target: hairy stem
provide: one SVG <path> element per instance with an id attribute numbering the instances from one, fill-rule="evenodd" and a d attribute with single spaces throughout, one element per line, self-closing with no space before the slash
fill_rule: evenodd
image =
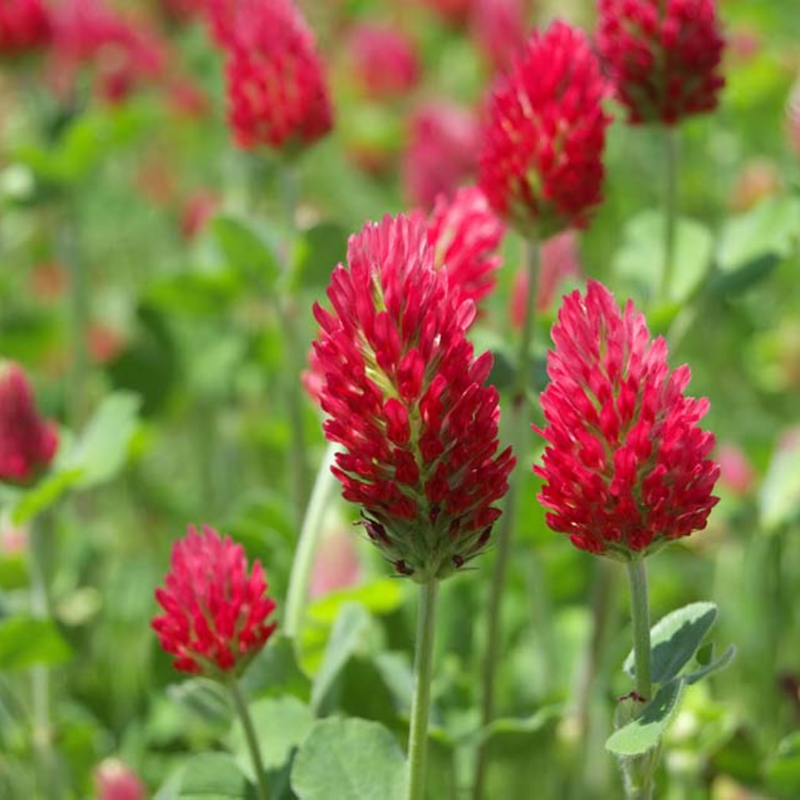
<path id="1" fill-rule="evenodd" d="M 414 685 L 408 747 L 408 800 L 423 800 L 425 793 L 425 778 L 427 754 L 428 728 L 435 631 L 435 615 L 438 590 L 438 581 L 433 580 L 420 585 L 420 599 L 418 613 L 414 668 Z"/>
<path id="2" fill-rule="evenodd" d="M 242 725 L 256 778 L 257 784 L 257 800 L 268 800 L 269 795 L 264 768 L 257 737 L 248 709 L 246 700 L 235 677 L 228 683 L 237 714 Z"/>
<path id="3" fill-rule="evenodd" d="M 484 727 L 494 719 L 496 675 L 501 641 L 501 614 L 511 550 L 511 541 L 515 518 L 520 470 L 515 470 L 510 479 L 499 529 L 495 542 L 495 562 L 488 604 L 487 631 L 487 641 L 482 678 L 481 723 Z M 528 433 L 528 417 L 527 386 L 531 364 L 530 352 L 533 336 L 534 308 L 538 282 L 539 250 L 535 243 L 528 241 L 525 254 L 525 265 L 528 281 L 528 288 L 513 391 L 510 426 L 512 443 L 517 447 L 521 447 Z M 479 800 L 483 797 L 487 764 L 485 747 L 480 746 L 477 754 L 473 793 L 474 800 Z"/>

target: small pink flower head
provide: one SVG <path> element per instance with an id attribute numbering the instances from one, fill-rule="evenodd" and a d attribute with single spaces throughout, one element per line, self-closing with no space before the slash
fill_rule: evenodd
<path id="1" fill-rule="evenodd" d="M 101 762 L 94 771 L 95 794 L 96 800 L 146 800 L 147 796 L 146 788 L 135 772 L 120 760 L 115 758 L 108 758 Z"/>
<path id="2" fill-rule="evenodd" d="M 565 281 L 579 278 L 583 273 L 578 246 L 578 240 L 574 231 L 569 230 L 555 236 L 543 243 L 540 249 L 540 260 L 539 277 L 537 285 L 536 312 L 543 313 L 549 310 Z M 528 293 L 528 269 L 520 268 L 515 278 L 510 307 L 512 325 L 517 328 L 522 328 L 524 320 L 526 301 Z"/>
<path id="3" fill-rule="evenodd" d="M 499 82 L 493 94 L 480 162 L 480 184 L 494 209 L 524 233 L 534 232 L 539 238 L 546 238 L 569 227 L 586 227 L 591 210 L 602 200 L 601 190 L 604 174 L 602 156 L 608 119 L 601 106 L 607 87 L 597 60 L 584 33 L 561 22 L 554 22 L 544 34 L 535 32 L 507 76 Z"/>
<path id="4" fill-rule="evenodd" d="M 366 94 L 374 99 L 381 99 L 402 95 L 414 87 L 419 79 L 419 63 L 413 43 L 401 32 L 395 28 L 368 24 L 360 24 L 351 31 L 349 40 L 350 54 L 356 78 Z"/>
<path id="5" fill-rule="evenodd" d="M 239 674 L 266 643 L 276 628 L 276 623 L 267 621 L 277 604 L 265 594 L 268 588 L 261 563 L 256 561 L 248 575 L 248 563 L 243 548 L 228 537 L 223 538 L 212 528 L 204 525 L 201 534 L 193 526 L 189 526 L 188 535 L 173 545 L 170 570 L 166 576 L 164 587 L 156 590 L 155 596 L 165 613 L 153 619 L 152 625 L 164 650 L 175 656 L 174 667 L 181 671 L 218 677 L 231 672 Z"/>
<path id="6" fill-rule="evenodd" d="M 506 70 L 510 65 L 514 56 L 524 48 L 528 29 L 525 0 L 474 0 L 471 17 L 473 35 L 496 71 Z"/>
<path id="7" fill-rule="evenodd" d="M 406 191 L 413 205 L 429 210 L 441 193 L 451 198 L 458 187 L 473 175 L 477 167 L 477 152 L 480 145 L 480 131 L 477 116 L 469 110 L 444 102 L 437 102 L 420 107 L 412 117 L 410 138 L 404 161 L 404 180 Z"/>
<path id="8" fill-rule="evenodd" d="M 738 445 L 730 443 L 726 443 L 719 446 L 716 456 L 720 467 L 720 482 L 735 494 L 741 496 L 748 494 L 752 489 L 756 480 L 756 475 L 753 468 L 746 455 Z"/>
<path id="9" fill-rule="evenodd" d="M 15 484 L 27 484 L 47 468 L 55 456 L 58 446 L 58 430 L 55 424 L 40 417 L 36 408 L 32 391 L 25 374 L 20 366 L 12 362 L 0 361 L 0 481 Z"/>
<path id="10" fill-rule="evenodd" d="M 796 83 L 790 95 L 787 105 L 787 134 L 790 144 L 798 156 L 800 156 L 800 78 Z"/>
<path id="11" fill-rule="evenodd" d="M 671 373 L 667 363 L 667 345 L 663 338 L 651 339 L 644 317 L 629 301 L 621 313 L 611 293 L 601 284 L 591 280 L 585 296 L 576 291 L 566 297 L 552 332 L 555 348 L 547 355 L 550 383 L 540 398 L 547 424 L 544 430 L 534 429 L 548 441 L 542 465 L 533 469 L 545 482 L 538 500 L 548 509 L 547 524 L 555 531 L 568 534 L 576 548 L 622 560 L 655 551 L 668 542 L 704 528 L 711 510 L 718 500 L 712 493 L 720 467 L 708 458 L 714 446 L 714 437 L 697 425 L 709 408 L 708 400 L 685 397 L 684 392 L 691 375 L 686 364 Z"/>
<path id="12" fill-rule="evenodd" d="M 477 305 L 495 288 L 497 271 L 501 265 L 502 259 L 498 252 L 505 233 L 505 227 L 501 220 L 494 214 L 481 190 L 475 186 L 459 189 L 450 202 L 444 195 L 438 198 L 428 225 L 428 239 L 434 250 L 434 266 L 447 272 L 451 291 L 459 293 L 461 299 L 470 299 Z"/>
<path id="13" fill-rule="evenodd" d="M 313 599 L 317 599 L 333 592 L 351 587 L 359 581 L 361 574 L 361 565 L 359 560 L 356 540 L 346 531 L 338 530 L 323 537 L 321 541 L 314 560 L 309 587 L 309 596 Z"/>
<path id="14" fill-rule="evenodd" d="M 716 12 L 715 0 L 600 0 L 600 17 L 596 43 L 616 88 L 617 97 L 626 107 L 630 124 L 654 122 L 673 125 L 688 116 L 713 110 L 717 106 L 719 94 L 725 83 L 721 70 L 724 42 Z"/>
<path id="15" fill-rule="evenodd" d="M 505 494 L 514 460 L 510 448 L 498 455 L 498 390 L 484 385 L 493 364 L 490 352 L 476 358 L 465 334 L 475 315 L 474 302 L 450 291 L 447 272 L 435 268 L 425 219 L 400 216 L 369 224 L 349 242 L 347 264 L 335 267 L 328 293 L 333 308 L 330 313 L 316 304 L 313 311 L 322 331 L 314 346 L 324 380 L 321 392 L 322 409 L 330 416 L 324 425 L 327 439 L 342 446 L 333 471 L 343 485 L 345 499 L 362 505 L 367 534 L 399 574 L 421 582 L 450 575 L 484 550 L 500 511 L 493 506 Z"/>
<path id="16" fill-rule="evenodd" d="M 328 133 L 332 127 L 332 111 L 322 63 L 316 51 L 314 38 L 298 10 L 290 0 L 242 0 L 236 14 L 232 30 L 226 43 L 227 57 L 227 84 L 230 126 L 238 146 L 248 150 L 263 146 L 289 151 L 304 149 Z"/>
<path id="17" fill-rule="evenodd" d="M 0 59 L 22 56 L 46 47 L 50 42 L 52 35 L 52 26 L 49 12 L 43 0 L 1 0 L 0 5 Z"/>

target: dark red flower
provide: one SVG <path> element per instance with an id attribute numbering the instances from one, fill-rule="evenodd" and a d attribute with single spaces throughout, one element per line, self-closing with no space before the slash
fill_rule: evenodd
<path id="1" fill-rule="evenodd" d="M 257 560 L 249 573 L 247 559 L 243 548 L 228 537 L 223 538 L 212 528 L 204 525 L 200 534 L 193 525 L 188 527 L 188 535 L 173 545 L 170 569 L 165 578 L 165 587 L 156 589 L 155 596 L 165 613 L 153 619 L 152 624 L 163 649 L 175 657 L 175 669 L 191 673 L 202 673 L 209 677 L 219 677 L 221 673 L 240 672 L 261 649 L 275 630 L 276 623 L 267 622 L 277 604 L 265 594 L 268 588 L 261 563 Z"/>
<path id="2" fill-rule="evenodd" d="M 16 484 L 25 484 L 32 480 L 52 462 L 58 447 L 58 430 L 55 424 L 40 417 L 37 411 L 32 391 L 25 374 L 20 366 L 12 362 L 0 361 L 0 481 Z"/>
<path id="3" fill-rule="evenodd" d="M 512 62 L 514 56 L 524 48 L 528 30 L 526 1 L 522 0 L 473 0 L 471 23 L 473 35 L 486 55 L 494 70 L 505 70 Z"/>
<path id="4" fill-rule="evenodd" d="M 630 123 L 661 122 L 672 126 L 687 116 L 715 109 L 724 81 L 721 69 L 724 40 L 717 17 L 714 0 L 600 0 L 600 14 L 597 44 L 615 86 L 618 99 L 626 106 Z"/>
<path id="5" fill-rule="evenodd" d="M 493 362 L 489 352 L 476 359 L 465 334 L 475 315 L 474 302 L 450 291 L 447 272 L 434 269 L 434 253 L 424 219 L 399 217 L 371 223 L 349 241 L 347 265 L 335 267 L 328 293 L 334 311 L 330 312 L 315 304 L 314 313 L 322 331 L 314 346 L 324 378 L 321 394 L 322 409 L 330 416 L 325 425 L 326 438 L 342 446 L 333 471 L 343 485 L 345 499 L 362 505 L 367 533 L 398 573 L 422 582 L 449 575 L 484 550 L 500 511 L 493 506 L 508 490 L 507 477 L 514 463 L 510 447 L 498 456 L 498 390 L 484 386 Z"/>
<path id="6" fill-rule="evenodd" d="M 441 193 L 451 198 L 458 187 L 473 175 L 477 167 L 477 152 L 480 145 L 480 132 L 477 117 L 470 111 L 443 101 L 437 101 L 420 107 L 412 117 L 410 137 L 404 163 L 404 184 L 412 204 L 429 210 Z"/>
<path id="7" fill-rule="evenodd" d="M 280 149 L 294 149 L 308 146 L 329 132 L 332 126 L 332 112 L 323 68 L 316 50 L 313 36 L 299 12 L 290 0 L 242 0 L 227 43 L 227 77 L 230 124 L 236 143 L 246 150 L 265 145 Z"/>
<path id="8" fill-rule="evenodd" d="M 427 6 L 441 18 L 449 23 L 457 25 L 465 23 L 469 17 L 473 0 L 422 0 L 423 4 Z"/>
<path id="9" fill-rule="evenodd" d="M 166 46 L 154 30 L 133 23 L 122 17 L 102 0 L 63 0 L 54 15 L 54 47 L 51 71 L 59 93 L 68 93 L 73 89 L 82 68 L 91 68 L 96 75 L 98 92 L 105 100 L 114 103 L 124 100 L 137 86 L 160 76 L 166 64 Z"/>
<path id="10" fill-rule="evenodd" d="M 624 560 L 637 554 L 655 551 L 667 542 L 705 527 L 709 513 L 719 499 L 711 495 L 720 469 L 709 457 L 714 445 L 714 436 L 697 425 L 709 408 L 708 400 L 685 397 L 684 392 L 691 375 L 686 364 L 671 373 L 667 363 L 667 346 L 664 338 L 651 339 L 644 317 L 629 300 L 622 314 L 611 293 L 601 284 L 592 280 L 584 297 L 577 291 L 566 297 L 552 332 L 555 348 L 548 355 L 549 385 L 540 397 L 547 425 L 544 430 L 533 428 L 547 440 L 542 466 L 534 466 L 534 472 L 546 481 L 538 498 L 549 511 L 546 522 L 554 531 L 566 533 L 578 548 Z"/>
<path id="11" fill-rule="evenodd" d="M 23 55 L 42 48 L 49 44 L 52 34 L 52 27 L 49 12 L 42 0 L 1 0 L 0 5 L 0 58 L 11 58 Z"/>
<path id="12" fill-rule="evenodd" d="M 356 78 L 367 95 L 377 99 L 401 95 L 415 86 L 419 78 L 419 64 L 413 43 L 401 32 L 395 28 L 378 26 L 373 24 L 360 24 L 351 31 L 349 40 L 350 52 Z"/>
<path id="13" fill-rule="evenodd" d="M 447 272 L 451 290 L 459 293 L 461 299 L 472 299 L 476 305 L 492 291 L 496 283 L 496 273 L 503 261 L 498 252 L 505 233 L 505 226 L 491 209 L 482 191 L 477 187 L 467 187 L 458 190 L 451 201 L 441 195 L 437 201 L 428 224 L 428 239 L 434 250 L 434 266 Z"/>
<path id="14" fill-rule="evenodd" d="M 525 233 L 533 232 L 540 238 L 546 238 L 568 227 L 582 227 L 587 224 L 590 212 L 600 202 L 604 170 L 602 158 L 608 119 L 601 106 L 607 87 L 585 34 L 561 22 L 556 22 L 543 34 L 535 32 L 507 76 L 500 80 L 493 94 L 480 162 L 480 184 L 494 209 Z"/>

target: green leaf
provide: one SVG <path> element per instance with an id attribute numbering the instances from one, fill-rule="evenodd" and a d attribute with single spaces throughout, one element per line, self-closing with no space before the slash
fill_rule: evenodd
<path id="1" fill-rule="evenodd" d="M 84 489 L 94 487 L 111 479 L 120 471 L 126 460 L 129 445 L 138 424 L 137 414 L 140 404 L 139 398 L 131 393 L 117 392 L 106 397 L 87 425 L 81 437 L 72 451 L 68 460 L 69 468 L 80 469 L 81 473 L 77 481 L 77 486 Z"/>
<path id="2" fill-rule="evenodd" d="M 155 800 L 255 800 L 256 795 L 253 787 L 230 756 L 219 753 L 210 753 L 192 757 L 182 767 L 178 776 L 159 791 Z"/>
<path id="3" fill-rule="evenodd" d="M 776 755 L 767 765 L 766 770 L 767 781 L 771 791 L 778 793 L 782 797 L 796 798 L 800 792 L 800 733 L 794 733 L 780 742 Z"/>
<path id="4" fill-rule="evenodd" d="M 647 210 L 633 217 L 625 227 L 622 247 L 615 257 L 615 267 L 619 276 L 640 287 L 643 292 L 652 297 L 657 295 L 662 280 L 665 230 L 664 213 L 659 210 Z M 669 300 L 679 303 L 690 297 L 702 283 L 711 265 L 713 246 L 713 236 L 706 226 L 689 219 L 679 219 L 676 224 L 674 257 L 669 289 Z"/>
<path id="5" fill-rule="evenodd" d="M 371 622 L 368 614 L 362 606 L 349 603 L 343 606 L 332 631 L 322 663 L 314 679 L 311 695 L 312 706 L 317 709 L 333 686 L 350 657 L 363 648 L 371 630 Z"/>
<path id="6" fill-rule="evenodd" d="M 677 676 L 681 670 L 692 658 L 714 624 L 717 614 L 717 606 L 706 601 L 688 605 L 669 614 L 660 620 L 651 630 L 651 675 L 654 683 L 663 684 Z M 634 654 L 632 650 L 624 662 L 624 669 L 629 675 L 634 675 Z"/>
<path id="7" fill-rule="evenodd" d="M 800 444 L 788 442 L 779 443 L 774 452 L 768 469 L 763 481 L 759 497 L 759 509 L 761 525 L 766 532 L 773 533 L 794 520 L 800 515 Z"/>
<path id="8" fill-rule="evenodd" d="M 314 718 L 309 706 L 290 696 L 286 697 L 263 699 L 250 704 L 249 709 L 256 731 L 264 766 L 268 772 L 278 770 L 288 762 L 295 748 L 303 742 L 314 723 Z M 237 721 L 231 733 L 230 745 L 243 769 L 248 773 L 251 769 L 249 751 L 242 726 Z"/>
<path id="9" fill-rule="evenodd" d="M 702 665 L 701 668 L 684 676 L 685 681 L 689 685 L 695 684 L 700 680 L 724 669 L 732 663 L 736 656 L 737 650 L 736 646 L 732 644 L 728 648 L 719 658 Z"/>
<path id="10" fill-rule="evenodd" d="M 292 772 L 291 785 L 300 800 L 349 800 L 403 800 L 406 790 L 406 769 L 403 754 L 389 731 L 378 723 L 355 719 L 342 719 L 332 718 L 316 723 L 297 755 Z"/>
<path id="11" fill-rule="evenodd" d="M 717 262 L 720 270 L 724 273 L 733 273 L 746 268 L 768 256 L 783 259 L 790 254 L 800 230 L 800 199 L 789 196 L 768 198 L 746 214 L 731 218 L 723 228 L 717 255 Z"/>
<path id="12" fill-rule="evenodd" d="M 212 229 L 217 242 L 230 267 L 252 280 L 256 281 L 261 291 L 268 292 L 273 289 L 281 274 L 280 264 L 277 255 L 265 238 L 251 223 L 228 216 L 217 216 L 212 222 Z"/>
<path id="13" fill-rule="evenodd" d="M 54 665 L 67 661 L 71 655 L 71 648 L 61 635 L 54 623 L 49 620 L 36 619 L 28 616 L 14 616 L 0 622 L 0 672 L 23 669 L 36 665 Z"/>
<path id="14" fill-rule="evenodd" d="M 293 265 L 292 288 L 296 290 L 302 289 L 318 291 L 328 286 L 334 267 L 345 260 L 349 231 L 334 222 L 327 221 L 319 224 L 306 231 L 297 249 Z"/>
<path id="15" fill-rule="evenodd" d="M 227 727 L 232 717 L 232 711 L 226 691 L 216 682 L 203 678 L 193 678 L 169 687 L 168 692 L 172 700 L 181 705 L 206 724 L 217 727 Z"/>
<path id="16" fill-rule="evenodd" d="M 311 687 L 309 680 L 298 665 L 292 640 L 285 636 L 278 634 L 271 638 L 267 645 L 250 664 L 242 679 L 242 688 L 251 696 L 264 697 L 290 694 L 304 701 L 309 700 Z"/>
<path id="17" fill-rule="evenodd" d="M 664 684 L 638 718 L 616 731 L 606 742 L 606 749 L 620 756 L 637 756 L 646 753 L 658 744 L 677 709 L 684 687 L 684 679 L 676 678 Z"/>

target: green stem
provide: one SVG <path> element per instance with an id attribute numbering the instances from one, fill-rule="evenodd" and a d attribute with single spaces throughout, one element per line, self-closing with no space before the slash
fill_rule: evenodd
<path id="1" fill-rule="evenodd" d="M 300 630 L 308 594 L 309 583 L 314 559 L 322 529 L 323 518 L 336 483 L 330 467 L 334 464 L 337 447 L 333 444 L 329 444 L 317 474 L 303 522 L 294 556 L 285 606 L 284 619 L 284 632 L 295 640 Z"/>
<path id="2" fill-rule="evenodd" d="M 674 263 L 678 204 L 677 192 L 679 152 L 678 129 L 672 126 L 665 126 L 665 143 L 666 190 L 664 203 L 665 213 L 665 233 L 664 260 L 662 274 L 661 299 L 665 301 L 669 300 Z"/>
<path id="3" fill-rule="evenodd" d="M 35 745 L 39 767 L 38 773 L 42 783 L 42 795 L 52 800 L 58 800 L 62 796 L 57 762 L 53 748 L 53 731 L 50 713 L 51 704 L 49 671 L 47 667 L 39 665 L 31 668 L 33 735 L 32 739 Z M 45 525 L 35 522 L 31 526 L 29 551 L 31 586 L 31 613 L 35 619 L 47 619 L 50 615 L 50 603 L 47 574 L 47 548 L 52 540 Z"/>
<path id="4" fill-rule="evenodd" d="M 414 664 L 414 690 L 411 713 L 408 750 L 409 773 L 408 790 L 408 800 L 422 800 L 425 796 L 425 774 L 428 738 L 428 728 L 435 628 L 435 615 L 438 587 L 438 581 L 432 580 L 420 586 L 420 597 L 418 614 L 415 659 Z"/>
<path id="5" fill-rule="evenodd" d="M 634 645 L 635 685 L 636 692 L 644 702 L 640 702 L 640 711 L 644 709 L 645 703 L 652 699 L 651 650 L 649 601 L 645 563 L 644 558 L 637 558 L 627 564 L 629 578 Z M 653 789 L 653 773 L 658 761 L 660 750 L 656 749 L 641 756 L 633 758 L 625 765 L 626 777 L 626 792 L 628 800 L 651 800 Z"/>
<path id="6" fill-rule="evenodd" d="M 494 719 L 496 677 L 501 641 L 501 614 L 511 550 L 511 541 L 515 518 L 520 470 L 515 470 L 510 479 L 499 529 L 495 542 L 495 563 L 488 604 L 487 640 L 482 679 L 481 722 L 483 728 Z M 517 448 L 521 447 L 529 432 L 527 392 L 531 361 L 530 352 L 533 336 L 534 309 L 538 282 L 539 251 L 536 243 L 528 242 L 524 256 L 528 280 L 528 288 L 513 391 L 510 424 L 511 440 Z M 487 758 L 485 747 L 480 746 L 477 754 L 473 793 L 474 800 L 479 800 L 483 797 L 486 774 Z"/>
<path id="7" fill-rule="evenodd" d="M 233 700 L 235 708 L 243 728 L 257 782 L 257 800 L 268 800 L 269 794 L 263 763 L 257 737 L 247 705 L 238 682 L 234 678 L 228 683 Z"/>

